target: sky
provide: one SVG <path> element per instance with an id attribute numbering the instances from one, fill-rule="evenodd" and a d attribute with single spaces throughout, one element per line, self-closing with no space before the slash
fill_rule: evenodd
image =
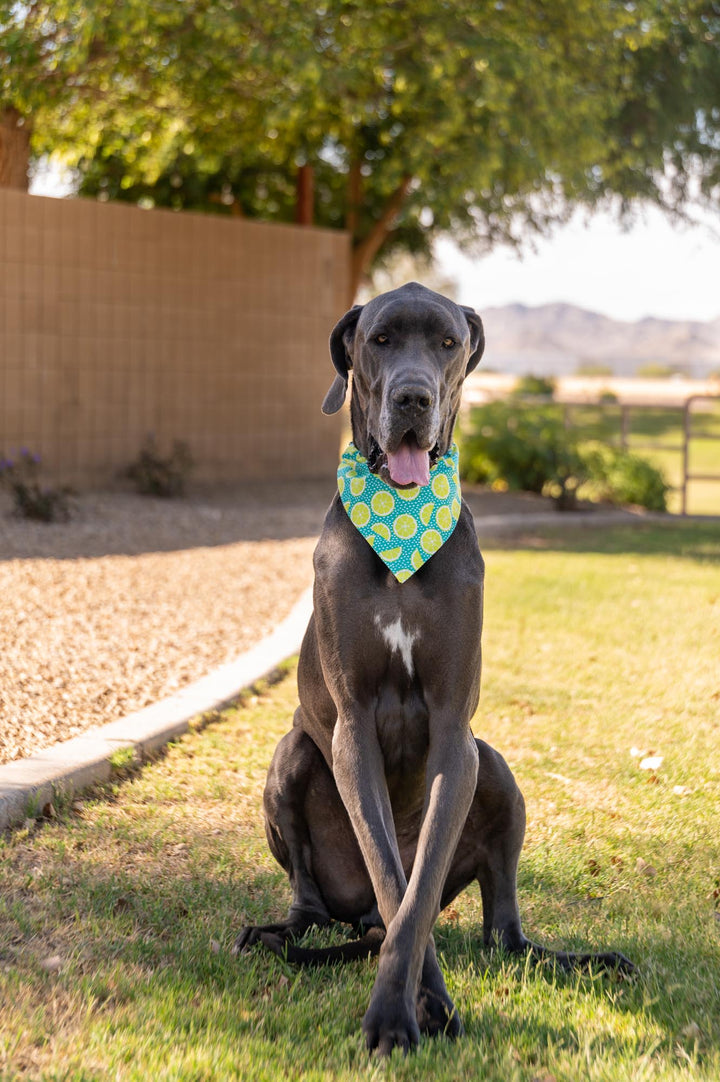
<path id="1" fill-rule="evenodd" d="M 631 229 L 625 231 L 609 213 L 597 213 L 590 218 L 578 211 L 569 224 L 556 230 L 550 238 L 535 243 L 535 249 L 520 255 L 508 248 L 499 248 L 482 258 L 467 258 L 450 242 L 441 242 L 436 249 L 441 268 L 458 282 L 458 301 L 479 309 L 515 303 L 533 306 L 563 301 L 619 320 L 634 321 L 649 316 L 668 319 L 709 321 L 720 318 L 720 212 L 712 217 L 707 213 L 698 225 L 689 226 L 672 225 L 661 211 L 649 207 Z"/>
<path id="2" fill-rule="evenodd" d="M 693 226 L 673 225 L 658 209 L 648 208 L 628 231 L 608 213 L 597 213 L 590 217 L 578 211 L 570 222 L 520 255 L 504 246 L 481 258 L 466 257 L 448 240 L 436 245 L 436 254 L 443 271 L 459 283 L 458 300 L 479 310 L 515 303 L 531 306 L 557 302 L 569 303 L 620 320 L 634 321 L 649 316 L 668 319 L 709 321 L 720 318 L 720 212 L 713 216 L 696 213 L 699 223 Z M 53 172 L 37 178 L 30 190 L 39 195 L 64 195 L 68 189 Z"/>

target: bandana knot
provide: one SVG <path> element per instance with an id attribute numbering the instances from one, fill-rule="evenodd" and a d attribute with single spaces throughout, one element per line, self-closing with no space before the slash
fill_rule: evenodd
<path id="1" fill-rule="evenodd" d="M 345 509 L 352 523 L 400 582 L 405 582 L 448 540 L 455 528 L 461 512 L 461 494 L 458 470 L 458 450 L 456 444 L 431 467 L 429 484 L 405 489 L 395 488 L 370 471 L 366 460 L 351 441 L 343 453 L 338 470 L 338 490 Z"/>

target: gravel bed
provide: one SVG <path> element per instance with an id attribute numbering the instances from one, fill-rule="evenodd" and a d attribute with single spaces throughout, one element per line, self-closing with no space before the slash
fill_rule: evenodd
<path id="1" fill-rule="evenodd" d="M 84 495 L 73 521 L 51 525 L 21 521 L 10 516 L 7 503 L 0 507 L 0 593 L 2 609 L 0 664 L 0 763 L 21 757 L 153 703 L 233 659 L 273 629 L 312 580 L 312 552 L 333 489 L 311 485 L 299 493 L 275 489 L 271 502 L 260 490 L 249 488 L 202 493 L 181 501 L 153 500 L 125 493 Z"/>
<path id="2" fill-rule="evenodd" d="M 238 656 L 281 622 L 312 578 L 312 552 L 335 486 L 333 481 L 265 488 L 249 485 L 204 489 L 178 501 L 151 499 L 124 492 L 83 494 L 71 522 L 47 525 L 13 518 L 8 501 L 0 503 L 0 763 L 21 757 L 153 703 Z M 470 491 L 465 494 L 477 518 L 485 514 L 519 515 L 548 508 L 542 498 Z"/>

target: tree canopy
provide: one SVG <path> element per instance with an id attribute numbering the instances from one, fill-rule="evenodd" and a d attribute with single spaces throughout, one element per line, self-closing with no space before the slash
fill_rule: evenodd
<path id="1" fill-rule="evenodd" d="M 24 123 L 34 154 L 53 153 L 79 169 L 81 192 L 172 206 L 291 221 L 297 212 L 298 184 L 317 224 L 350 229 L 353 239 L 353 284 L 379 258 L 395 251 L 426 252 L 437 233 L 450 233 L 461 245 L 490 246 L 501 240 L 518 243 L 564 219 L 578 203 L 592 206 L 618 195 L 625 211 L 643 199 L 679 213 L 696 198 L 718 203 L 720 184 L 720 5 L 704 0 L 379 0 L 123 0 L 39 0 L 24 4 L 0 2 L 0 110 Z"/>

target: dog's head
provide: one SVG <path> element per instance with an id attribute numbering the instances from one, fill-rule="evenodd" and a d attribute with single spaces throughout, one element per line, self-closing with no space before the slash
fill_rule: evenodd
<path id="1" fill-rule="evenodd" d="M 419 284 L 410 283 L 349 310 L 334 327 L 330 340 L 330 352 L 337 374 L 322 405 L 325 414 L 338 412 L 346 397 L 349 375 L 352 370 L 351 418 L 354 443 L 368 462 L 370 469 L 396 488 L 429 483 L 429 467 L 449 450 L 464 378 L 477 366 L 485 346 L 481 320 L 474 310 L 457 304 Z"/>

